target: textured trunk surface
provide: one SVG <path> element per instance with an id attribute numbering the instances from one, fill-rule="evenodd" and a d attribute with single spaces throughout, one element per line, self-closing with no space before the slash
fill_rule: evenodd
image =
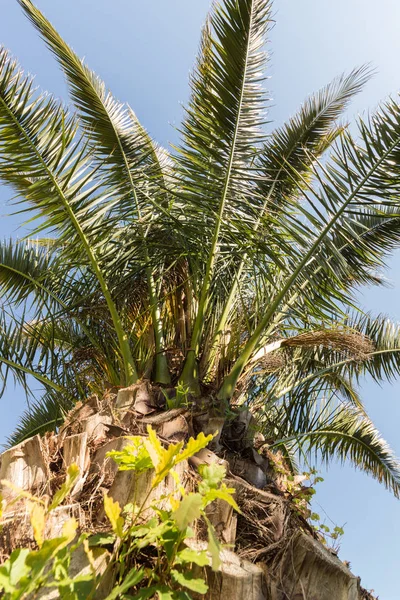
<path id="1" fill-rule="evenodd" d="M 209 591 L 206 598 L 212 600 L 372 600 L 372 596 L 362 589 L 359 581 L 344 564 L 318 541 L 305 521 L 299 521 L 289 499 L 272 484 L 267 460 L 253 451 L 252 436 L 245 443 L 247 455 L 227 455 L 225 461 L 207 448 L 186 463 L 179 464 L 183 484 L 189 470 L 203 463 L 220 462 L 227 467 L 227 483 L 236 489 L 236 499 L 243 514 L 238 516 L 225 502 L 216 501 L 208 508 L 208 515 L 222 541 L 235 551 L 222 550 L 222 567 L 216 574 L 207 568 Z M 59 535 L 64 522 L 74 515 L 82 530 L 101 528 L 104 518 L 101 498 L 104 490 L 122 506 L 130 502 L 141 503 L 148 494 L 152 473 L 135 474 L 131 471 L 118 471 L 115 463 L 105 455 L 109 450 L 121 450 L 128 442 L 124 436 L 145 433 L 148 422 L 165 441 L 181 439 L 194 434 L 200 423 L 205 429 L 206 419 L 204 413 L 195 419 L 190 411 L 181 408 L 159 413 L 157 409 L 157 395 L 146 382 L 106 395 L 101 401 L 93 396 L 72 411 L 57 435 L 35 436 L 0 455 L 0 480 L 7 480 L 19 488 L 36 495 L 51 494 L 63 481 L 66 468 L 73 462 L 80 467 L 80 477 L 67 501 L 55 511 L 45 533 L 48 538 Z M 0 536 L 0 563 L 16 547 L 33 544 L 33 536 L 24 500 L 20 500 L 5 511 Z M 168 477 L 148 499 L 148 503 L 170 492 L 179 493 L 172 477 Z M 72 569 L 74 574 L 85 574 L 89 568 L 85 553 L 77 552 L 73 557 Z M 95 557 L 97 571 L 104 572 L 110 555 L 102 548 Z M 18 493 L 11 488 L 1 484 L 0 491 L 7 503 Z M 35 597 L 47 600 L 58 597 L 54 590 Z M 106 582 L 103 597 L 109 593 Z M 248 458 L 254 452 L 254 460 Z M 240 416 L 239 421 L 249 418 Z"/>

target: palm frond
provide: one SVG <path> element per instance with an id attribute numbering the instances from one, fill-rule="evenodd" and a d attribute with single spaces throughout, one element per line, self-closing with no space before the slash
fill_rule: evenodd
<path id="1" fill-rule="evenodd" d="M 140 124 L 132 110 L 118 102 L 106 88 L 104 83 L 86 66 L 63 40 L 43 14 L 28 0 L 20 0 L 21 5 L 52 51 L 63 69 L 69 83 L 72 97 L 81 119 L 94 156 L 99 160 L 102 172 L 106 175 L 108 185 L 118 193 L 119 199 L 116 215 L 117 224 L 125 221 L 132 241 L 132 229 L 137 228 L 141 242 L 143 261 L 148 264 L 150 260 L 147 239 L 146 222 L 156 220 L 158 211 L 165 216 L 167 210 L 168 194 L 163 167 L 165 163 L 165 154 L 158 150 L 148 134 Z M 146 270 L 155 339 L 156 371 L 156 379 L 163 384 L 170 382 L 164 347 L 164 338 L 157 298 L 157 289 L 153 270 L 149 266 Z M 124 256 L 129 255 L 130 245 L 124 244 Z M 115 247 L 111 246 L 111 257 L 114 258 Z M 103 252 L 103 264 L 105 259 Z"/>
<path id="2" fill-rule="evenodd" d="M 251 161 L 254 154 L 254 147 L 262 140 L 263 106 L 265 95 L 262 85 L 262 70 L 265 60 L 263 46 L 270 19 L 270 2 L 266 0 L 244 0 L 240 2 L 226 0 L 222 5 L 216 4 L 205 29 L 197 70 L 192 80 L 192 96 L 182 128 L 184 139 L 177 160 L 177 171 L 181 174 L 179 183 L 185 198 L 185 208 L 202 221 L 202 235 L 206 234 L 205 255 L 202 281 L 199 291 L 199 303 L 192 336 L 192 348 L 189 352 L 181 379 L 191 387 L 196 386 L 197 372 L 196 364 L 206 311 L 210 301 L 211 282 L 215 271 L 217 256 L 224 237 L 233 242 L 233 232 L 248 213 L 249 205 L 246 201 Z"/>
<path id="3" fill-rule="evenodd" d="M 77 121 L 59 103 L 49 96 L 35 93 L 31 78 L 25 76 L 3 48 L 0 52 L 0 153 L 2 157 L 0 164 L 0 179 L 13 186 L 17 193 L 35 209 L 42 218 L 42 222 L 38 229 L 56 230 L 61 240 L 66 240 L 73 250 L 75 259 L 88 263 L 100 285 L 120 340 L 127 380 L 136 377 L 135 366 L 121 322 L 96 254 L 99 237 L 97 226 L 109 208 L 109 193 L 101 191 L 101 181 L 96 181 L 89 162 L 90 158 L 77 133 Z"/>
<path id="4" fill-rule="evenodd" d="M 257 191 L 264 198 L 265 208 L 275 211 L 284 208 L 285 198 L 294 194 L 299 197 L 304 186 L 304 179 L 309 179 L 313 174 L 311 168 L 315 160 L 329 148 L 345 128 L 337 122 L 354 96 L 360 92 L 370 77 L 370 71 L 367 66 L 353 71 L 347 76 L 342 75 L 323 88 L 316 94 L 309 97 L 294 116 L 281 127 L 273 132 L 257 158 L 256 164 L 261 176 L 257 183 Z"/>
<path id="5" fill-rule="evenodd" d="M 274 434 L 280 436 L 279 440 L 274 443 L 274 447 L 278 447 L 282 444 L 287 445 L 308 455 L 312 454 L 321 460 L 326 462 L 335 457 L 342 462 L 349 461 L 357 468 L 369 474 L 390 489 L 397 498 L 400 494 L 400 465 L 392 450 L 380 434 L 366 414 L 352 405 L 345 404 L 333 409 L 328 401 L 311 415 L 303 416 L 301 420 L 293 423 L 283 415 L 283 420 L 278 414 L 279 408 L 273 418 L 278 425 L 274 429 Z M 266 427 L 271 427 L 271 422 Z"/>
<path id="6" fill-rule="evenodd" d="M 328 310 L 327 302 L 328 292 L 331 299 L 336 296 L 337 301 L 348 302 L 348 298 L 340 294 L 348 275 L 343 259 L 341 271 L 340 252 L 332 243 L 332 234 L 336 226 L 343 225 L 343 217 L 362 208 L 376 206 L 378 201 L 383 206 L 400 206 L 400 107 L 393 101 L 389 101 L 369 120 L 368 125 L 360 119 L 359 126 L 362 143 L 356 142 L 347 131 L 340 137 L 333 163 L 326 168 L 321 165 L 324 179 L 320 176 L 320 192 L 313 191 L 314 200 L 307 194 L 308 209 L 298 204 L 302 220 L 298 215 L 295 220 L 292 214 L 280 215 L 281 236 L 293 238 L 291 253 L 287 257 L 286 270 L 281 269 L 281 282 L 261 319 L 246 344 L 219 392 L 220 399 L 230 398 L 238 379 L 246 364 L 277 311 L 285 312 L 291 308 L 292 300 L 285 305 L 289 295 L 295 300 L 300 296 L 308 302 L 312 301 L 314 314 L 320 300 Z M 318 282 L 310 273 L 310 266 L 313 262 L 314 272 L 324 265 L 324 288 L 318 288 Z M 329 267 L 325 260 L 327 247 L 336 260 L 335 269 Z M 308 297 L 309 285 L 311 280 L 314 288 L 313 295 Z M 350 224 L 347 220 L 347 232 L 351 233 Z"/>
<path id="7" fill-rule="evenodd" d="M 44 344 L 40 334 L 41 327 L 37 327 L 35 334 L 27 335 L 28 324 L 24 321 L 24 315 L 19 319 L 14 315 L 9 315 L 5 309 L 1 307 L 0 314 L 0 380 L 4 381 L 0 394 L 4 393 L 9 375 L 13 376 L 15 382 L 20 384 L 27 391 L 27 376 L 31 376 L 50 389 L 60 391 L 64 390 L 63 375 L 59 370 L 62 365 L 62 358 L 58 354 L 53 343 Z"/>
<path id="8" fill-rule="evenodd" d="M 13 433 L 7 439 L 7 445 L 11 447 L 33 436 L 38 434 L 42 435 L 50 431 L 56 431 L 58 426 L 62 424 L 68 411 L 72 409 L 77 399 L 68 396 L 65 392 L 61 393 L 50 390 L 45 392 L 39 400 L 30 403 L 29 407 L 20 418 L 19 422 Z"/>

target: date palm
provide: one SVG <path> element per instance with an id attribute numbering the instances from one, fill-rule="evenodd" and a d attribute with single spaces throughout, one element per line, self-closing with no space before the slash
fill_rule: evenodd
<path id="1" fill-rule="evenodd" d="M 400 244 L 400 106 L 390 98 L 373 116 L 358 120 L 356 137 L 338 119 L 370 75 L 364 67 L 338 78 L 309 99 L 283 127 L 273 130 L 266 124 L 265 39 L 272 20 L 270 0 L 225 0 L 215 3 L 203 30 L 198 59 L 190 82 L 191 95 L 180 130 L 180 144 L 171 154 L 152 140 L 128 105 L 121 104 L 67 44 L 30 0 L 17 0 L 61 65 L 70 88 L 71 106 L 65 106 L 51 96 L 38 91 L 5 49 L 0 52 L 0 179 L 12 188 L 34 226 L 33 240 L 4 242 L 0 248 L 1 320 L 0 360 L 4 389 L 10 374 L 28 390 L 31 376 L 40 382 L 45 393 L 31 403 L 11 441 L 56 427 L 73 403 L 108 386 L 133 384 L 143 377 L 164 388 L 167 395 L 208 403 L 210 411 L 225 414 L 228 408 L 247 403 L 257 416 L 267 442 L 291 459 L 299 448 L 304 454 L 316 451 L 325 459 L 345 457 L 400 494 L 400 472 L 397 460 L 368 417 L 357 392 L 357 381 L 366 374 L 381 382 L 400 373 L 400 329 L 385 318 L 364 313 L 357 300 L 358 286 L 382 284 L 380 273 L 387 255 Z"/>

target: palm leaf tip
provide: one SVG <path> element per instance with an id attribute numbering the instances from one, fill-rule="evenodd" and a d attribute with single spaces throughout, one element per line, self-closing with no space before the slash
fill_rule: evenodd
<path id="1" fill-rule="evenodd" d="M 352 403 L 344 402 L 335 407 L 332 400 L 321 400 L 318 405 L 313 401 L 308 400 L 300 411 L 295 403 L 277 406 L 270 412 L 275 415 L 270 421 L 266 418 L 266 435 L 269 435 L 269 428 L 277 427 L 281 437 L 274 445 L 279 447 L 283 445 L 303 454 L 314 454 L 316 459 L 328 463 L 335 457 L 342 462 L 348 461 L 356 468 L 366 473 L 385 485 L 396 497 L 400 497 L 400 462 L 392 450 L 363 409 L 356 406 Z"/>
<path id="2" fill-rule="evenodd" d="M 343 131 L 343 127 L 338 121 L 339 117 L 343 114 L 349 103 L 362 89 L 371 76 L 372 72 L 368 65 L 353 70 L 349 75 L 343 75 L 335 79 L 329 84 L 308 98 L 293 117 L 283 126 L 274 130 L 257 158 L 257 166 L 262 177 L 258 183 L 259 191 L 266 199 L 269 208 L 277 209 L 293 194 L 298 195 L 303 185 L 303 181 L 312 175 L 312 166 L 316 159 L 328 149 Z"/>
<path id="3" fill-rule="evenodd" d="M 342 461 L 349 460 L 356 468 L 369 474 L 392 491 L 396 498 L 400 498 L 400 461 L 369 418 L 352 407 L 345 407 L 338 410 L 331 420 L 325 431 L 321 430 L 321 437 L 319 441 L 317 431 L 315 449 L 319 448 L 322 454 L 323 459 L 327 460 L 335 454 Z"/>

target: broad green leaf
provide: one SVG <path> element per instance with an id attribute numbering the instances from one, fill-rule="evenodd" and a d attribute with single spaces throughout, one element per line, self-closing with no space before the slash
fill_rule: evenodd
<path id="1" fill-rule="evenodd" d="M 202 449 L 206 447 L 213 438 L 215 436 L 211 435 L 205 436 L 203 432 L 200 432 L 196 438 L 190 438 L 187 443 L 185 447 L 182 451 L 177 458 L 176 462 L 180 462 L 186 460 L 194 455 Z"/>
<path id="2" fill-rule="evenodd" d="M 79 468 L 76 464 L 71 464 L 68 468 L 65 482 L 61 487 L 55 494 L 51 503 L 48 509 L 50 512 L 60 505 L 72 490 L 78 478 L 80 473 Z"/>
<path id="3" fill-rule="evenodd" d="M 16 589 L 16 587 L 21 580 L 29 575 L 31 570 L 26 560 L 30 553 L 29 549 L 25 548 L 21 549 L 17 549 L 13 551 L 10 557 L 4 564 L 0 566 L 0 589 L 2 589 L 6 592 L 11 593 Z"/>
<path id="4" fill-rule="evenodd" d="M 143 438 L 140 436 L 133 436 L 128 439 L 133 442 L 120 451 L 112 451 L 107 453 L 106 456 L 112 458 L 119 466 L 119 470 L 133 470 L 139 473 L 146 471 L 153 468 L 153 462 L 146 447 L 143 443 Z"/>
<path id="5" fill-rule="evenodd" d="M 170 525 L 163 534 L 160 541 L 165 552 L 167 557 L 168 561 L 171 561 L 176 551 L 177 547 L 179 547 L 181 540 L 182 532 L 178 529 L 173 521 L 169 521 Z"/>
<path id="6" fill-rule="evenodd" d="M 202 496 L 198 493 L 190 493 L 184 497 L 181 501 L 179 506 L 176 511 L 173 512 L 172 517 L 176 522 L 178 527 L 181 531 L 185 530 L 188 525 L 200 517 L 203 504 Z"/>
<path id="7" fill-rule="evenodd" d="M 121 514 L 121 507 L 117 501 L 114 502 L 112 498 L 105 493 L 104 496 L 104 506 L 105 512 L 111 524 L 113 531 L 119 538 L 123 538 L 124 533 L 123 532 L 124 520 Z"/>
<path id="8" fill-rule="evenodd" d="M 72 533 L 72 528 L 70 525 L 71 532 L 66 531 L 67 535 L 63 537 L 56 538 L 49 540 L 44 540 L 42 546 L 39 550 L 30 552 L 26 559 L 26 563 L 32 570 L 32 578 L 38 577 L 42 575 L 46 567 L 52 559 L 72 541 L 73 537 L 70 537 L 76 533 Z"/>
<path id="9" fill-rule="evenodd" d="M 113 545 L 115 542 L 116 538 L 115 534 L 111 533 L 100 533 L 92 535 L 88 539 L 89 548 L 90 547 L 102 546 Z"/>
<path id="10" fill-rule="evenodd" d="M 94 583 L 92 576 L 80 576 L 74 579 L 62 581 L 58 588 L 59 596 L 60 600 L 87 600 L 91 593 L 93 593 Z"/>
<path id="11" fill-rule="evenodd" d="M 208 586 L 202 578 L 195 578 L 192 573 L 182 572 L 172 569 L 171 571 L 171 575 L 174 581 L 180 585 L 187 588 L 194 592 L 201 594 L 205 594 L 208 590 Z"/>
<path id="12" fill-rule="evenodd" d="M 180 564 L 193 563 L 201 567 L 208 566 L 210 563 L 210 559 L 206 551 L 200 551 L 194 550 L 190 548 L 184 548 L 183 550 L 177 553 L 175 563 Z"/>
<path id="13" fill-rule="evenodd" d="M 166 523 L 161 523 L 156 526 L 148 529 L 146 535 L 138 537 L 137 541 L 135 542 L 135 546 L 140 549 L 148 546 L 153 545 L 157 546 L 159 544 L 159 540 L 170 528 L 170 524 Z M 134 533 L 131 535 L 134 536 Z"/>
<path id="14" fill-rule="evenodd" d="M 226 470 L 224 466 L 216 463 L 213 463 L 209 465 L 205 464 L 199 465 L 198 470 L 203 480 L 199 487 L 200 492 L 205 488 L 216 488 L 221 482 L 226 475 Z"/>
<path id="15" fill-rule="evenodd" d="M 215 500 L 218 499 L 225 501 L 234 508 L 237 512 L 241 513 L 241 511 L 233 497 L 236 491 L 235 488 L 227 488 L 224 484 L 218 489 L 211 489 L 206 492 L 203 497 L 204 506 L 206 506 Z"/>
<path id="16" fill-rule="evenodd" d="M 211 560 L 212 566 L 213 571 L 218 571 L 220 567 L 221 563 L 220 554 L 220 544 L 213 526 L 207 518 L 206 519 L 207 526 L 208 532 L 208 544 L 207 549 L 211 556 Z"/>

